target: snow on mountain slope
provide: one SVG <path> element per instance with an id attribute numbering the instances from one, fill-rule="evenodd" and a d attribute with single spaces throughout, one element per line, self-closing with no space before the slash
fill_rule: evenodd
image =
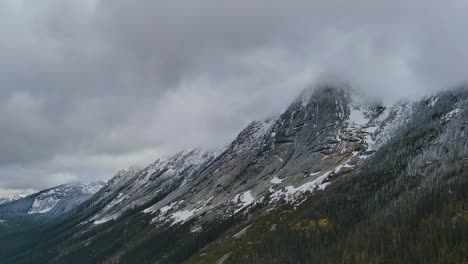
<path id="1" fill-rule="evenodd" d="M 183 151 L 171 157 L 160 158 L 152 164 L 141 170 L 125 170 L 120 172 L 113 178 L 109 182 L 95 197 L 96 204 L 101 203 L 106 204 L 103 208 L 89 220 L 96 224 L 100 224 L 115 219 L 127 210 L 147 203 L 154 199 L 160 199 L 175 189 L 193 180 L 193 177 L 198 171 L 203 170 L 206 165 L 216 157 L 217 153 L 206 153 L 197 149 L 187 151 Z"/>
<path id="2" fill-rule="evenodd" d="M 222 155 L 202 172 L 191 185 L 184 186 L 176 190 L 143 212 L 155 214 L 154 222 L 170 221 L 180 223 L 177 215 L 184 212 L 187 217 L 184 221 L 194 217 L 228 217 L 267 199 L 274 204 L 280 201 L 300 202 L 303 194 L 324 188 L 336 179 L 349 173 L 384 143 L 389 140 L 398 128 L 405 124 L 411 114 L 413 103 L 403 103 L 390 107 L 368 104 L 362 98 L 358 99 L 349 87 L 333 87 L 323 86 L 313 91 L 307 90 L 296 99 L 290 107 L 279 117 L 269 120 L 268 126 L 258 129 L 257 125 L 263 122 L 255 122 L 248 126 Z M 252 131 L 263 131 L 260 135 Z"/>
<path id="3" fill-rule="evenodd" d="M 174 223 L 180 223 L 197 216 L 229 216 L 262 201 L 268 196 L 272 196 L 275 200 L 294 200 L 303 193 L 319 188 L 323 188 L 337 177 L 350 172 L 356 165 L 368 146 L 366 139 L 371 134 L 376 138 L 389 127 L 396 127 L 399 123 L 392 124 L 397 118 L 382 117 L 385 107 L 357 103 L 350 88 L 339 88 L 323 86 L 315 90 L 305 90 L 282 115 L 265 120 L 253 122 L 241 132 L 231 145 L 208 164 L 204 164 L 205 169 L 198 171 L 198 175 L 193 180 L 174 189 L 145 209 L 144 213 L 154 214 L 154 222 L 170 221 Z M 115 207 L 114 203 L 109 203 L 105 211 Z M 129 193 L 119 195 L 116 201 L 122 203 L 121 197 Z M 383 121 L 393 125 L 382 125 Z M 377 134 L 375 127 L 381 128 Z M 112 214 L 106 214 L 107 220 Z"/>
<path id="4" fill-rule="evenodd" d="M 46 215 L 51 217 L 55 217 L 64 213 L 74 208 L 89 198 L 101 188 L 104 186 L 104 182 L 94 182 L 89 184 L 74 183 L 70 184 L 65 184 L 33 194 L 27 196 L 7 204 L 0 205 L 0 214 L 17 215 Z"/>
<path id="5" fill-rule="evenodd" d="M 90 199 L 64 219 L 64 223 L 76 223 L 69 231 L 71 237 L 60 243 L 54 263 L 66 263 L 82 257 L 86 263 L 98 259 L 108 263 L 156 261 L 170 262 L 193 249 L 193 256 L 201 256 L 200 263 L 214 263 L 222 256 L 235 248 L 242 251 L 255 243 L 254 235 L 266 240 L 274 239 L 263 232 L 287 232 L 296 230 L 298 235 L 330 234 L 339 240 L 347 222 L 348 209 L 353 208 L 354 223 L 360 223 L 357 228 L 366 228 L 368 220 L 361 222 L 363 212 L 369 221 L 387 218 L 390 209 L 400 211 L 393 220 L 397 222 L 408 212 L 408 204 L 414 202 L 414 194 L 421 194 L 424 204 L 440 197 L 422 193 L 440 185 L 436 182 L 449 182 L 460 177 L 452 177 L 468 169 L 468 89 L 441 93 L 436 96 L 389 106 L 369 103 L 348 88 L 324 85 L 314 90 L 307 90 L 279 116 L 251 123 L 226 147 L 217 153 L 205 153 L 199 150 L 185 151 L 169 157 L 159 159 L 144 169 L 131 169 L 121 171 Z M 451 183 L 441 190 L 441 194 L 451 200 L 452 193 L 463 194 L 462 184 L 457 191 Z M 222 251 L 205 251 L 211 245 L 221 245 Z M 451 229 L 454 214 L 448 213 L 446 219 Z M 236 247 L 244 235 L 243 247 Z M 325 224 L 321 227 L 315 224 L 323 220 Z M 384 222 L 376 228 L 389 226 Z M 369 238 L 366 231 L 362 238 Z"/>
<path id="6" fill-rule="evenodd" d="M 273 201 L 296 201 L 303 193 L 312 191 L 317 188 L 324 188 L 337 177 L 348 173 L 363 159 L 370 154 L 365 152 L 376 141 L 382 141 L 386 133 L 404 123 L 399 120 L 402 115 L 390 114 L 401 110 L 388 109 L 383 106 L 365 104 L 361 98 L 358 99 L 349 87 L 330 87 L 325 85 L 313 90 L 307 89 L 279 116 L 260 121 L 253 122 L 243 130 L 230 146 L 215 155 L 205 154 L 199 151 L 182 152 L 172 157 L 160 159 L 141 171 L 127 171 L 117 174 L 97 196 L 97 202 L 104 201 L 105 206 L 87 222 L 99 224 L 115 219 L 128 209 L 148 204 L 143 213 L 154 215 L 153 222 L 181 223 L 197 216 L 212 217 L 224 217 L 241 212 L 271 196 Z"/>
<path id="7" fill-rule="evenodd" d="M 54 208 L 60 200 L 61 199 L 51 196 L 47 197 L 34 199 L 34 201 L 31 207 L 28 211 L 27 214 L 42 214 L 48 212 Z"/>
<path id="8" fill-rule="evenodd" d="M 431 109 L 435 109 L 445 99 L 433 98 L 427 102 L 401 102 L 391 106 L 368 103 L 366 99 L 346 86 L 338 87 L 323 85 L 315 89 L 306 89 L 281 115 L 264 120 L 253 122 L 245 128 L 229 146 L 215 154 L 208 154 L 197 150 L 182 152 L 176 155 L 158 160 L 143 170 L 126 170 L 116 175 L 95 197 L 97 202 L 102 204 L 101 209 L 83 224 L 90 223 L 97 225 L 116 219 L 127 210 L 143 206 L 140 213 L 152 215 L 153 223 L 163 223 L 180 224 L 193 218 L 208 219 L 215 217 L 226 218 L 242 212 L 259 203 L 266 203 L 271 207 L 284 201 L 292 203 L 301 203 L 305 194 L 325 188 L 339 178 L 349 174 L 401 131 L 403 127 L 414 121 L 418 113 L 424 113 Z M 460 118 L 463 106 L 457 105 L 450 109 L 446 109 L 440 117 L 441 122 L 449 122 L 453 119 Z"/>
<path id="9" fill-rule="evenodd" d="M 30 192 L 19 192 L 17 193 L 13 193 L 5 195 L 2 197 L 0 197 L 0 205 L 9 203 L 23 198 L 31 194 Z"/>
<path id="10" fill-rule="evenodd" d="M 27 213 L 28 214 L 42 214 L 47 213 L 54 209 L 59 212 L 59 210 L 63 212 L 68 211 L 89 198 L 96 192 L 103 187 L 104 183 L 100 182 L 95 182 L 88 184 L 82 184 L 78 183 L 62 185 L 42 192 L 37 195 L 34 199 L 33 203 Z"/>

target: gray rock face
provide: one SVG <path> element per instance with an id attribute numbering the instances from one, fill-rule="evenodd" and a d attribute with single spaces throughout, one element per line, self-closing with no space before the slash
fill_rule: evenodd
<path id="1" fill-rule="evenodd" d="M 78 183 L 72 184 L 65 184 L 36 193 L 0 206 L 0 215 L 22 215 L 41 216 L 53 218 L 63 214 L 78 206 L 80 204 L 94 195 L 98 190 L 104 186 L 104 182 L 96 182 L 88 184 L 82 184 Z"/>
<path id="2" fill-rule="evenodd" d="M 197 173 L 203 170 L 214 158 L 216 154 L 208 153 L 195 149 L 193 150 L 181 152 L 173 156 L 159 159 L 147 167 L 141 170 L 124 170 L 120 172 L 108 182 L 106 186 L 93 198 L 95 201 L 91 206 L 105 205 L 104 207 L 88 221 L 98 224 L 115 219 L 127 210 L 147 203 L 155 199 L 161 199 L 174 190 L 185 184 L 189 184 Z"/>
<path id="3" fill-rule="evenodd" d="M 140 213 L 152 214 L 154 223 L 168 222 L 172 224 L 181 223 L 193 218 L 206 219 L 217 217 L 227 218 L 261 202 L 274 206 L 280 202 L 300 202 L 305 193 L 324 188 L 340 177 L 344 177 L 363 164 L 380 148 L 411 125 L 433 113 L 437 123 L 445 129 L 439 141 L 448 144 L 450 136 L 462 137 L 463 120 L 466 116 L 468 97 L 464 89 L 459 90 L 455 95 L 448 93 L 414 102 L 404 102 L 389 106 L 370 104 L 346 86 L 340 87 L 323 85 L 313 90 L 305 90 L 281 115 L 261 121 L 256 121 L 247 126 L 229 146 L 217 153 L 205 153 L 199 150 L 187 151 L 168 158 L 158 160 L 143 170 L 127 170 L 119 173 L 94 197 L 95 203 L 90 205 L 102 208 L 83 224 L 97 225 L 119 217 L 126 210 L 145 207 Z M 418 168 L 439 150 L 431 150 L 412 161 Z"/>
<path id="4" fill-rule="evenodd" d="M 128 170 L 117 174 L 94 198 L 97 203 L 106 204 L 101 210 L 87 221 L 98 224 L 117 218 L 126 210 L 143 205 L 149 205 L 143 212 L 154 214 L 154 221 L 171 221 L 179 223 L 196 216 L 228 216 L 272 196 L 274 200 L 293 199 L 299 194 L 324 186 L 338 174 L 348 174 L 359 160 L 358 154 L 363 153 L 366 147 L 365 137 L 371 133 L 364 130 L 370 122 L 379 123 L 377 119 L 383 112 L 382 108 L 357 104 L 350 88 L 322 86 L 314 90 L 306 90 L 279 116 L 260 121 L 251 122 L 229 146 L 216 154 L 203 153 L 197 150 L 180 153 L 172 157 L 159 160 L 142 170 L 138 171 Z M 354 108 L 365 108 L 362 120 L 351 120 Z"/>
<path id="5" fill-rule="evenodd" d="M 65 263 L 79 259 L 85 262 L 101 261 L 105 263 L 149 261 L 172 262 L 188 250 L 196 250 L 195 243 L 204 249 L 191 252 L 203 262 L 229 261 L 231 242 L 242 242 L 241 247 L 259 244 L 248 236 L 266 227 L 280 235 L 292 225 L 317 217 L 334 218 L 338 224 L 348 230 L 343 218 L 336 213 L 365 214 L 364 218 L 354 217 L 349 234 L 359 233 L 368 220 L 390 217 L 397 223 L 405 212 L 413 213 L 420 204 L 439 198 L 438 193 L 451 200 L 452 190 L 458 188 L 453 194 L 463 194 L 463 185 L 446 184 L 461 179 L 468 169 L 468 88 L 460 88 L 412 102 L 403 102 L 390 106 L 369 103 L 346 86 L 323 85 L 314 90 L 305 90 L 281 115 L 249 124 L 229 146 L 216 153 L 208 153 L 198 150 L 185 151 L 170 157 L 159 159 L 142 170 L 123 170 L 108 182 L 102 189 L 62 220 L 53 223 L 46 231 L 64 224 L 70 237 L 64 238 L 63 233 L 50 235 L 60 243 L 51 250 L 48 243 L 42 248 L 49 253 L 55 251 L 53 263 Z M 30 211 L 36 196 L 16 201 L 14 209 L 26 214 Z M 301 229 L 297 235 L 315 235 L 316 229 L 303 228 L 301 223 Z M 319 199 L 312 198 L 305 206 L 296 206 L 315 194 Z M 286 208 L 269 212 L 283 203 L 292 203 Z M 326 209 L 335 206 L 340 209 L 333 211 L 329 216 Z M 420 218 L 411 217 L 403 221 L 408 223 Z M 356 210 L 348 211 L 346 206 L 356 206 Z M 331 230 L 327 227 L 319 229 L 325 233 Z M 48 207 L 36 206 L 36 212 Z M 21 252 L 26 261 L 31 257 Z M 53 195 L 45 191 L 43 198 Z M 245 214 L 248 218 L 242 218 L 235 214 Z M 319 193 L 323 188 L 331 188 L 324 192 Z M 218 239 L 208 243 L 210 237 Z M 431 191 L 442 186 L 439 192 Z M 0 225 L 10 224 L 0 220 Z M 236 261 L 242 257 L 236 253 Z M 174 248 L 182 245 L 179 251 Z"/>

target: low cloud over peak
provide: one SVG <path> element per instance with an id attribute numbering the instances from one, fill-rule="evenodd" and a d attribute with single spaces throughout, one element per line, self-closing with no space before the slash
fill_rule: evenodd
<path id="1" fill-rule="evenodd" d="M 217 147 L 227 143 L 249 122 L 280 111 L 306 86 L 329 74 L 340 77 L 374 97 L 389 101 L 418 96 L 453 86 L 466 80 L 468 36 L 466 32 L 468 3 L 464 1 L 403 1 L 379 2 L 367 0 L 350 1 L 270 1 L 262 0 L 218 1 L 91 0 L 68 2 L 55 0 L 35 1 L 4 0 L 0 4 L 0 148 L 0 189 L 39 189 L 71 180 L 105 179 L 111 177 L 113 172 L 136 163 L 149 161 L 160 155 L 195 146 Z"/>

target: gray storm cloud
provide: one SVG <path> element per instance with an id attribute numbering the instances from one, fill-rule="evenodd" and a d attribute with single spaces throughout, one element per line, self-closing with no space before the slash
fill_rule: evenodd
<path id="1" fill-rule="evenodd" d="M 73 180 L 107 179 L 115 171 L 134 164 L 144 164 L 159 155 L 197 146 L 215 148 L 227 143 L 247 122 L 267 116 L 284 108 L 301 89 L 327 74 L 339 76 L 374 97 L 389 101 L 419 96 L 465 82 L 468 66 L 467 1 L 373 1 L 369 0 L 287 1 L 248 0 L 232 1 L 206 0 L 191 1 L 125 0 L 40 1 L 24 0 L 5 0 L 0 3 L 0 180 L 0 189 L 39 189 Z"/>

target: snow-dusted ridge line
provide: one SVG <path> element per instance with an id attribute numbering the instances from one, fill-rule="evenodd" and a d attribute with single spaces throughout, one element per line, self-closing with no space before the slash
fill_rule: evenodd
<path id="1" fill-rule="evenodd" d="M 186 184 L 192 180 L 192 176 L 206 164 L 217 157 L 221 153 L 217 152 L 205 152 L 200 149 L 192 149 L 183 151 L 171 156 L 162 157 L 143 169 L 122 171 L 112 179 L 101 194 L 97 198 L 98 201 L 105 201 L 111 199 L 105 203 L 108 204 L 96 214 L 82 224 L 92 222 L 97 225 L 117 218 L 125 211 L 148 203 L 152 197 L 148 193 L 155 195 L 161 192 L 166 192 L 165 188 L 170 189 L 173 184 L 180 187 Z M 154 208 L 147 208 L 144 212 L 151 212 Z M 154 210 L 160 209 L 156 205 Z"/>
<path id="2" fill-rule="evenodd" d="M 336 174 L 340 172 L 342 168 L 353 169 L 355 165 L 350 165 L 349 161 L 359 154 L 354 151 L 352 157 L 328 171 L 322 173 L 318 172 L 312 173 L 309 175 L 315 177 L 313 180 L 302 184 L 297 187 L 293 185 L 288 185 L 274 192 L 275 185 L 281 185 L 284 179 L 275 175 L 269 182 L 272 184 L 268 189 L 273 193 L 271 196 L 273 202 L 283 199 L 291 203 L 304 193 L 313 191 L 316 189 L 323 189 L 331 182 L 324 182 L 331 174 Z M 182 210 L 173 209 L 178 208 L 179 202 L 170 202 L 164 206 L 158 203 L 142 211 L 144 213 L 154 213 L 159 212 L 159 215 L 152 220 L 155 221 L 168 221 L 172 219 L 173 223 L 181 223 L 196 216 L 203 209 L 196 207 L 189 208 Z M 350 113 L 347 121 L 350 125 L 348 128 L 350 133 L 361 133 L 366 135 L 362 142 L 366 142 L 369 146 L 370 134 L 375 133 L 376 127 L 369 125 L 371 120 L 368 106 L 354 104 L 350 106 Z M 252 122 L 249 126 L 249 131 L 253 131 L 246 140 L 242 141 L 237 145 L 233 144 L 232 146 L 235 151 L 243 151 L 248 150 L 250 146 L 255 145 L 257 141 L 262 140 L 267 134 L 271 138 L 276 138 L 276 133 L 272 128 L 276 126 L 279 117 L 268 121 L 262 121 Z M 236 194 L 230 201 L 220 206 L 233 208 L 233 214 L 238 213 L 251 206 L 262 199 L 254 196 L 252 190 Z M 301 107 L 303 108 L 313 99 L 303 92 L 301 100 Z M 276 159 L 282 163 L 285 161 L 277 155 Z M 175 211 L 173 214 L 167 214 L 168 211 Z M 342 105 L 342 102 L 337 102 L 336 105 Z M 344 112 L 343 108 L 340 112 Z"/>
<path id="3" fill-rule="evenodd" d="M 35 193 L 32 191 L 29 191 L 25 192 L 17 192 L 8 194 L 1 197 L 0 198 L 0 205 L 7 204 L 20 199 L 24 198 L 33 193 Z"/>
<path id="4" fill-rule="evenodd" d="M 77 183 L 67 184 L 61 185 L 39 193 L 35 196 L 32 205 L 26 213 L 32 215 L 43 214 L 48 213 L 55 209 L 59 204 L 64 202 L 72 197 L 77 197 L 71 199 L 77 199 L 79 196 L 81 200 L 85 197 L 90 197 L 97 192 L 104 186 L 104 182 L 93 182 L 88 184 Z M 78 201 L 73 201 L 71 202 L 75 203 Z M 68 206 L 65 210 L 69 210 Z"/>
<path id="5" fill-rule="evenodd" d="M 226 217 L 243 212 L 267 198 L 266 205 L 276 206 L 276 202 L 287 202 L 296 203 L 304 198 L 305 194 L 324 189 L 338 178 L 349 174 L 392 138 L 412 118 L 417 102 L 403 102 L 390 106 L 371 104 L 361 98 L 356 98 L 350 89 L 331 89 L 325 88 L 319 91 L 319 96 L 304 94 L 291 105 L 285 112 L 275 118 L 250 123 L 231 144 L 209 159 L 199 157 L 178 159 L 185 155 L 157 160 L 145 169 L 135 172 L 119 185 L 113 186 L 109 185 L 107 206 L 92 219 L 96 225 L 117 217 L 127 209 L 145 205 L 139 212 L 152 215 L 152 223 L 182 224 L 192 219 L 203 219 L 209 217 Z M 439 98 L 427 102 L 427 107 L 436 107 Z M 168 189 L 167 181 L 175 184 L 176 188 Z M 151 200 L 157 193 L 161 198 Z M 458 115 L 455 110 L 449 117 Z"/>

